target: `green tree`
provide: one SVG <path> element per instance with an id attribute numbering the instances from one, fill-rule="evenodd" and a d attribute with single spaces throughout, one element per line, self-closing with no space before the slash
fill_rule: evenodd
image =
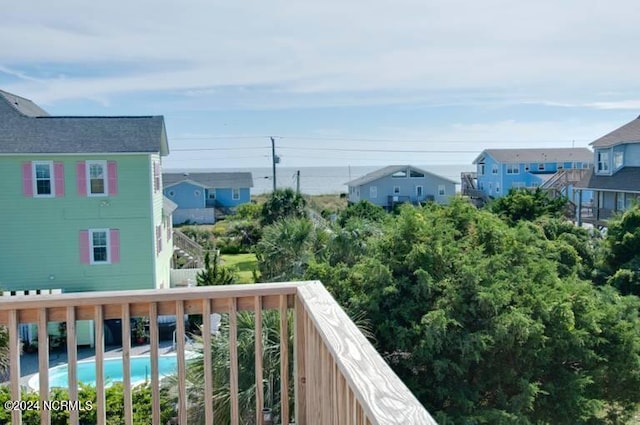
<path id="1" fill-rule="evenodd" d="M 298 279 L 302 277 L 309 263 L 314 256 L 317 245 L 317 238 L 318 234 L 311 221 L 305 218 L 290 218 L 285 220 L 281 220 L 264 228 L 262 238 L 255 247 L 255 251 L 262 280 L 270 281 L 286 281 Z"/>
<path id="2" fill-rule="evenodd" d="M 344 227 L 350 219 L 356 217 L 358 218 L 376 222 L 382 222 L 387 219 L 388 215 L 384 209 L 366 200 L 363 200 L 348 206 L 344 211 L 340 213 L 338 220 L 339 225 Z"/>
<path id="3" fill-rule="evenodd" d="M 624 294 L 640 295 L 640 205 L 636 204 L 622 214 L 609 219 L 604 245 L 603 258 L 600 267 L 601 274 L 607 282 L 615 287 Z"/>
<path id="4" fill-rule="evenodd" d="M 197 286 L 204 286 L 227 285 L 235 284 L 238 279 L 234 270 L 220 264 L 219 254 L 214 250 L 213 259 L 210 258 L 210 251 L 206 251 L 204 262 L 205 264 L 205 269 L 198 273 L 196 277 L 197 282 Z"/>
<path id="5" fill-rule="evenodd" d="M 381 234 L 368 239 L 364 253 L 352 266 L 314 264 L 306 271 L 322 277 L 336 297 L 350 309 L 366 311 L 380 351 L 404 381 L 441 423 L 542 424 L 618 423 L 634 411 L 640 398 L 640 324 L 637 298 L 622 297 L 606 288 L 601 290 L 579 277 L 580 252 L 559 238 L 548 240 L 542 226 L 528 220 L 510 226 L 488 211 L 480 210 L 457 198 L 448 206 L 402 207 L 398 215 L 384 224 Z"/>
<path id="6" fill-rule="evenodd" d="M 546 215 L 554 217 L 562 217 L 568 201 L 566 197 L 550 198 L 546 191 L 537 188 L 536 190 L 532 191 L 524 189 L 511 189 L 507 195 L 499 198 L 490 203 L 488 208 L 493 212 L 504 218 L 507 222 L 513 224 L 521 220 L 525 220 L 532 221 L 538 218 Z"/>
<path id="7" fill-rule="evenodd" d="M 268 225 L 280 220 L 288 217 L 301 218 L 306 217 L 305 206 L 306 208 L 306 201 L 303 196 L 289 188 L 285 189 L 279 189 L 271 193 L 265 202 L 262 206 L 261 221 L 262 225 Z"/>

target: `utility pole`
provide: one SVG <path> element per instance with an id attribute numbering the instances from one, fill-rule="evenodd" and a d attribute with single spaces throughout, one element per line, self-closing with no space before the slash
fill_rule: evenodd
<path id="1" fill-rule="evenodd" d="M 273 186 L 273 190 L 275 193 L 276 189 L 276 163 L 279 162 L 279 158 L 275 155 L 275 141 L 273 137 L 271 137 L 272 151 L 272 168 Z"/>
<path id="2" fill-rule="evenodd" d="M 300 170 L 297 170 L 296 177 L 296 191 L 299 195 L 300 193 Z"/>

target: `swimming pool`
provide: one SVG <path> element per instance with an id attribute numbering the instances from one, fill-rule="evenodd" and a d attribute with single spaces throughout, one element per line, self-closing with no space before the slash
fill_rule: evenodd
<path id="1" fill-rule="evenodd" d="M 151 379 L 151 374 L 150 357 L 148 356 L 134 356 L 130 358 L 131 384 L 136 385 Z M 123 381 L 123 372 L 122 357 L 106 358 L 103 363 L 104 377 L 107 387 L 114 382 Z M 96 382 L 95 374 L 96 370 L 95 360 L 87 360 L 83 361 L 79 361 L 76 366 L 78 381 L 87 384 L 95 386 Z M 66 364 L 49 369 L 49 388 L 59 387 L 68 388 L 68 365 Z M 158 356 L 159 373 L 161 377 L 170 375 L 177 372 L 177 358 L 175 354 Z M 39 388 L 39 377 L 36 373 L 29 381 L 29 386 L 36 390 Z"/>

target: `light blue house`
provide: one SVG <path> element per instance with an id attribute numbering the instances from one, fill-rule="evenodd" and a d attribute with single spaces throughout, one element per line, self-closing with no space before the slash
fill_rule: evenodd
<path id="1" fill-rule="evenodd" d="M 365 200 L 389 210 L 397 204 L 406 202 L 417 204 L 430 201 L 444 204 L 448 202 L 449 198 L 454 195 L 456 182 L 410 165 L 395 165 L 383 168 L 346 183 L 348 187 L 348 203 L 354 203 Z"/>
<path id="2" fill-rule="evenodd" d="M 635 201 L 640 201 L 640 116 L 632 121 L 591 143 L 594 150 L 593 156 L 594 166 L 590 168 L 589 173 L 575 186 L 582 191 L 588 191 L 593 193 L 593 202 L 584 208 L 579 208 L 580 215 L 576 218 L 578 222 L 587 222 L 599 225 L 606 225 L 606 221 L 613 213 L 624 211 Z"/>
<path id="3" fill-rule="evenodd" d="M 250 202 L 251 198 L 250 190 L 253 185 L 252 173 L 248 172 L 187 172 L 183 173 L 163 173 L 164 195 L 178 206 L 173 215 L 173 224 L 193 223 L 202 224 L 212 224 L 220 214 L 225 214 L 230 212 L 239 205 Z"/>
<path id="4" fill-rule="evenodd" d="M 551 148 L 549 149 L 486 149 L 473 162 L 477 167 L 477 189 L 484 193 L 486 197 L 495 198 L 504 196 L 513 188 L 535 188 L 548 186 L 560 173 L 565 174 L 569 170 L 587 170 L 593 165 L 593 153 L 587 148 Z"/>

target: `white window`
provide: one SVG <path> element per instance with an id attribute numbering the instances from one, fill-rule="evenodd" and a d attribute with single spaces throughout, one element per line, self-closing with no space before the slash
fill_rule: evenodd
<path id="1" fill-rule="evenodd" d="M 614 154 L 613 161 L 614 165 L 614 169 L 617 169 L 623 166 L 624 158 L 624 156 L 623 151 L 615 151 Z"/>
<path id="2" fill-rule="evenodd" d="M 400 187 L 398 186 L 394 186 L 393 191 L 394 194 L 400 194 Z"/>
<path id="3" fill-rule="evenodd" d="M 444 196 L 445 194 L 445 185 L 438 185 L 438 195 L 440 196 Z"/>
<path id="4" fill-rule="evenodd" d="M 371 186 L 370 189 L 370 193 L 369 198 L 372 199 L 376 199 L 377 197 L 377 186 Z"/>
<path id="5" fill-rule="evenodd" d="M 109 233 L 110 233 L 108 229 L 94 229 L 89 231 L 90 253 L 90 260 L 91 264 L 109 264 L 110 262 L 109 254 L 110 248 Z"/>
<path id="6" fill-rule="evenodd" d="M 50 161 L 33 161 L 33 177 L 34 175 L 33 184 L 34 184 L 33 191 L 34 197 L 51 197 L 55 196 L 54 180 L 53 175 L 53 163 Z"/>
<path id="7" fill-rule="evenodd" d="M 519 164 L 507 164 L 506 169 L 506 174 L 519 174 Z"/>
<path id="8" fill-rule="evenodd" d="M 423 186 L 419 185 L 417 186 L 416 187 L 416 196 L 419 198 L 423 196 Z"/>
<path id="9" fill-rule="evenodd" d="M 236 188 L 232 189 L 232 199 L 235 200 L 239 200 L 240 198 L 240 189 Z"/>
<path id="10" fill-rule="evenodd" d="M 619 211 L 623 211 L 625 208 L 625 193 L 623 192 L 618 192 L 616 198 L 616 210 Z"/>
<path id="11" fill-rule="evenodd" d="M 485 164 L 479 164 L 478 167 L 478 174 L 480 175 L 484 175 L 485 173 Z"/>
<path id="12" fill-rule="evenodd" d="M 492 174 L 498 174 L 498 166 L 497 164 L 493 164 L 492 167 Z"/>
<path id="13" fill-rule="evenodd" d="M 496 183 L 496 193 L 500 193 L 500 187 L 499 183 Z"/>
<path id="14" fill-rule="evenodd" d="M 401 170 L 392 174 L 392 178 L 405 178 L 407 177 L 407 173 L 406 170 Z"/>
<path id="15" fill-rule="evenodd" d="M 599 151 L 597 155 L 598 161 L 597 170 L 600 172 L 608 172 L 609 170 L 609 153 L 606 151 Z"/>
<path id="16" fill-rule="evenodd" d="M 87 161 L 86 166 L 87 196 L 106 196 L 108 192 L 107 165 L 106 161 Z"/>

